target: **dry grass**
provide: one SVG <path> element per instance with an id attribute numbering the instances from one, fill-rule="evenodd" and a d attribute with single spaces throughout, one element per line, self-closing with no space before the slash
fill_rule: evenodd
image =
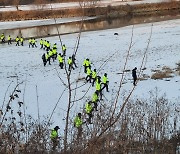
<path id="1" fill-rule="evenodd" d="M 162 71 L 158 70 L 151 70 L 156 73 L 152 74 L 151 79 L 156 79 L 154 80 L 158 79 L 169 78 L 174 77 L 172 76 L 173 70 L 168 67 L 164 66 L 162 69 Z"/>

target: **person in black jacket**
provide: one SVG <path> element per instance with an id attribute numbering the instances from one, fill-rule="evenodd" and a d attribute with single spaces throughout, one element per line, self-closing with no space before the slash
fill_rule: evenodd
<path id="1" fill-rule="evenodd" d="M 136 86 L 136 82 L 137 78 L 136 72 L 137 68 L 135 67 L 132 71 L 133 83 L 134 86 Z"/>
<path id="2" fill-rule="evenodd" d="M 45 53 L 42 55 L 42 58 L 44 66 L 46 66 L 46 62 L 47 64 Z"/>
<path id="3" fill-rule="evenodd" d="M 72 61 L 73 65 L 77 68 L 76 62 L 74 61 L 76 61 L 75 54 L 73 54 L 72 57 Z"/>

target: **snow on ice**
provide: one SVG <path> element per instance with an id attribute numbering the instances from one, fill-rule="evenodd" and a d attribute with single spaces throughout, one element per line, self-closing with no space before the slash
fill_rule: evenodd
<path id="1" fill-rule="evenodd" d="M 25 41 L 25 46 L 15 46 L 15 42 L 11 45 L 3 44 L 0 45 L 1 60 L 0 61 L 0 98 L 1 106 L 4 99 L 7 88 L 8 88 L 5 100 L 7 101 L 9 96 L 17 82 L 17 75 L 18 77 L 18 82 L 23 82 L 18 89 L 23 90 L 19 100 L 22 101 L 24 96 L 24 102 L 27 110 L 27 114 L 31 114 L 37 120 L 37 102 L 36 85 L 38 92 L 38 98 L 40 109 L 40 114 L 41 118 L 52 113 L 54 107 L 65 88 L 59 78 L 57 73 L 67 84 L 65 71 L 60 69 L 57 61 L 44 67 L 41 57 L 44 51 L 40 49 L 40 45 L 38 48 L 28 48 L 28 41 Z M 136 87 L 132 97 L 141 98 L 145 98 L 149 96 L 149 91 L 155 90 L 156 86 L 160 90 L 160 94 L 166 93 L 167 97 L 173 102 L 175 102 L 180 106 L 180 76 L 176 73 L 172 73 L 172 77 L 167 79 L 155 80 L 150 78 L 154 72 L 152 70 L 161 70 L 165 66 L 173 70 L 177 67 L 176 63 L 180 63 L 180 20 L 173 20 L 154 23 L 152 27 L 151 24 L 145 24 L 135 25 L 133 31 L 133 46 L 130 52 L 126 69 L 131 71 L 126 71 L 124 83 L 121 92 L 121 97 L 124 91 L 126 96 L 133 86 L 132 81 L 131 70 L 135 67 L 137 67 L 137 74 L 142 62 L 144 52 L 145 52 L 152 28 L 152 35 L 149 47 L 147 53 L 145 69 L 142 73 L 147 76 L 146 80 L 139 81 Z M 110 100 L 115 97 L 116 93 L 123 69 L 132 34 L 132 26 L 128 26 L 122 28 L 98 31 L 83 32 L 81 36 L 80 45 L 78 50 L 76 59 L 77 59 L 78 68 L 72 71 L 72 75 L 71 82 L 73 82 L 72 88 L 76 88 L 76 80 L 85 77 L 82 65 L 84 59 L 89 58 L 93 64 L 92 69 L 96 68 L 97 70 L 104 62 L 104 61 L 114 54 L 100 70 L 98 74 L 101 76 L 107 72 L 110 83 L 109 86 L 110 93 L 104 92 L 106 97 L 105 102 L 109 103 L 106 99 Z M 64 126 L 65 122 L 63 119 L 67 109 L 68 95 L 68 91 L 65 90 L 52 117 L 55 125 Z M 67 48 L 67 54 L 66 59 L 73 53 L 78 34 L 61 35 L 62 42 L 66 44 Z M 95 90 L 95 87 L 91 87 L 87 94 L 82 100 L 75 102 L 72 110 L 71 111 L 71 119 L 78 111 L 82 111 L 83 106 L 88 99 L 91 99 L 92 95 Z M 76 91 L 76 96 L 74 91 L 73 94 L 73 100 L 77 100 L 83 96 L 91 83 L 87 83 Z M 59 53 L 61 48 L 58 37 L 49 37 L 44 39 L 49 40 L 52 44 L 57 43 Z M 86 82 L 80 79 L 78 86 L 82 85 Z M 118 33 L 120 35 L 114 35 L 114 33 Z M 11 83 L 10 88 L 7 87 Z M 119 102 L 121 105 L 121 98 Z"/>

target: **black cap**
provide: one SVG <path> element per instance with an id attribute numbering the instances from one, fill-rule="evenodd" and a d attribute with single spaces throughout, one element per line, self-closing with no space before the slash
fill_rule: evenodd
<path id="1" fill-rule="evenodd" d="M 53 129 L 57 130 L 60 129 L 59 126 L 57 126 Z"/>
<path id="2" fill-rule="evenodd" d="M 81 113 L 78 113 L 78 116 L 81 117 Z"/>

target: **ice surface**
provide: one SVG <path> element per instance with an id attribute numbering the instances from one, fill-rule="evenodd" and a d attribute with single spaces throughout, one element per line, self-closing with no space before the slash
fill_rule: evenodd
<path id="1" fill-rule="evenodd" d="M 18 76 L 18 82 L 25 82 L 18 87 L 22 92 L 19 99 L 21 101 L 24 99 L 27 114 L 31 114 L 36 120 L 37 116 L 37 100 L 36 85 L 38 90 L 38 100 L 40 108 L 40 114 L 41 118 L 46 115 L 50 115 L 61 94 L 65 88 L 58 77 L 57 71 L 66 84 L 67 83 L 65 71 L 60 69 L 57 61 L 44 67 L 41 58 L 44 51 L 39 48 L 28 48 L 28 42 L 26 41 L 23 47 L 17 47 L 14 42 L 12 45 L 0 44 L 0 52 L 1 56 L 0 65 L 0 107 L 4 99 L 5 93 L 9 84 L 13 81 L 8 90 L 5 100 L 6 103 L 9 96 L 17 82 L 17 78 L 14 76 Z M 175 102 L 180 106 L 179 96 L 180 98 L 180 75 L 173 73 L 173 78 L 158 80 L 154 80 L 150 78 L 153 73 L 152 70 L 162 70 L 163 66 L 167 66 L 173 70 L 178 66 L 175 64 L 180 62 L 180 20 L 173 20 L 154 23 L 153 28 L 150 24 L 142 24 L 134 26 L 133 35 L 133 46 L 130 52 L 127 65 L 126 70 L 131 70 L 126 72 L 123 86 L 121 92 L 121 97 L 119 100 L 119 104 L 123 103 L 121 99 L 124 92 L 126 96 L 133 86 L 132 82 L 131 71 L 136 65 L 138 73 L 139 71 L 150 34 L 151 28 L 152 27 L 152 37 L 148 48 L 145 69 L 143 73 L 144 74 L 149 77 L 145 80 L 139 81 L 136 87 L 132 97 L 141 98 L 145 98 L 149 96 L 149 91 L 155 90 L 156 86 L 160 90 L 160 94 L 166 93 L 167 97 L 173 102 Z M 77 54 L 77 60 L 78 68 L 72 71 L 71 83 L 75 81 L 79 78 L 85 77 L 82 66 L 83 60 L 88 57 L 93 63 L 92 68 L 98 69 L 104 62 L 109 57 L 114 54 L 100 70 L 98 74 L 101 76 L 106 72 L 110 82 L 109 88 L 110 92 L 104 92 L 105 97 L 104 100 L 109 103 L 106 99 L 110 100 L 115 97 L 116 93 L 123 69 L 132 34 L 132 26 L 128 26 L 122 28 L 98 31 L 83 32 L 81 37 L 80 44 Z M 68 91 L 66 90 L 63 94 L 52 117 L 54 125 L 58 125 L 63 127 L 65 123 L 63 119 L 67 110 L 68 96 Z M 72 55 L 74 49 L 78 34 L 61 35 L 62 42 L 66 44 L 67 48 L 67 57 Z M 71 119 L 77 111 L 82 111 L 83 106 L 87 100 L 91 98 L 95 88 L 91 86 L 90 89 L 85 97 L 81 100 L 75 103 L 71 111 Z M 80 99 L 91 85 L 88 83 L 76 90 L 76 95 L 73 94 L 73 100 Z M 47 39 L 52 43 L 57 43 L 58 48 L 58 52 L 60 52 L 60 43 L 58 37 L 49 37 L 44 39 Z M 78 81 L 78 86 L 84 84 L 84 80 Z M 76 84 L 74 82 L 71 88 L 75 88 Z M 120 35 L 114 35 L 115 32 Z M 63 133 L 63 129 L 61 129 L 61 133 Z"/>

